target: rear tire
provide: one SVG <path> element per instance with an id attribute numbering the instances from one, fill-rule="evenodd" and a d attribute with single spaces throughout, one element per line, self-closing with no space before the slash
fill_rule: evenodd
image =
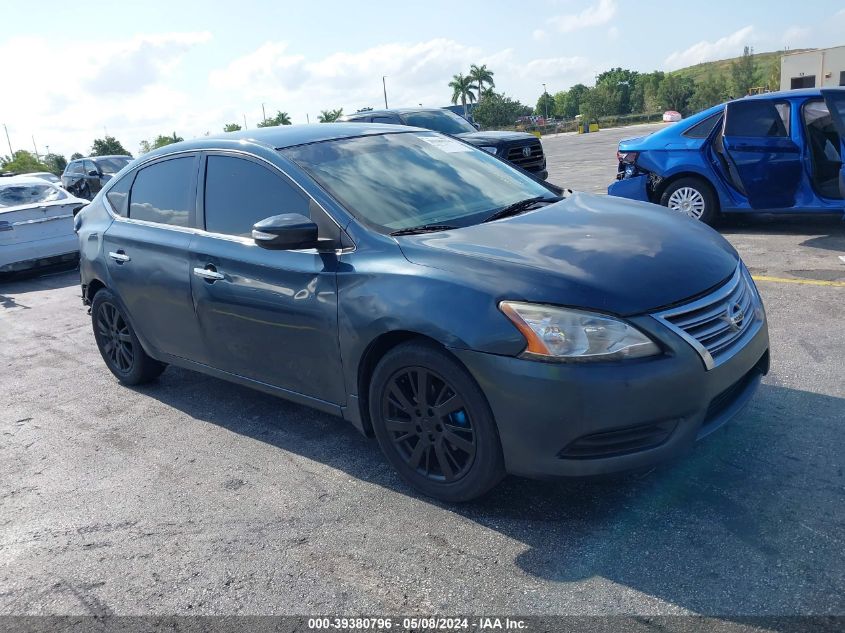
<path id="1" fill-rule="evenodd" d="M 164 371 L 166 364 L 157 361 L 146 354 L 128 320 L 111 292 L 106 289 L 101 289 L 95 294 L 91 310 L 93 331 L 98 348 L 107 367 L 123 385 L 138 385 L 152 381 Z"/>
<path id="2" fill-rule="evenodd" d="M 448 502 L 468 501 L 486 493 L 505 476 L 504 462 L 496 425 L 485 396 L 472 377 L 451 355 L 434 345 L 421 342 L 407 342 L 389 351 L 376 366 L 369 387 L 369 410 L 374 432 L 385 456 L 407 483 L 423 494 Z"/>
<path id="3" fill-rule="evenodd" d="M 710 225 L 714 224 L 719 216 L 718 200 L 712 186 L 702 178 L 692 177 L 683 177 L 670 183 L 661 195 L 660 204 Z"/>

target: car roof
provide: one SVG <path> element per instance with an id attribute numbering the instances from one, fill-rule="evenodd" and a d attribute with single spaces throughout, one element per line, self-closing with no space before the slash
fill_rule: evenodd
<path id="1" fill-rule="evenodd" d="M 823 87 L 819 88 L 808 88 L 778 91 L 774 92 L 762 93 L 742 98 L 744 99 L 761 99 L 784 98 L 790 97 L 795 98 L 799 98 L 818 97 L 822 96 L 822 91 L 845 91 L 845 88 L 839 87 Z"/>
<path id="2" fill-rule="evenodd" d="M 193 150 L 198 151 L 212 149 L 219 141 L 220 147 L 229 147 L 233 141 L 255 144 L 274 150 L 313 143 L 364 136 L 405 133 L 414 131 L 430 133 L 430 130 L 415 127 L 368 123 L 321 123 L 317 124 L 291 125 L 252 129 L 201 137 L 168 145 L 143 155 L 143 159 L 179 151 L 181 152 Z"/>
<path id="3" fill-rule="evenodd" d="M 88 160 L 95 161 L 102 159 L 111 158 L 120 158 L 124 159 L 133 160 L 132 156 L 123 154 L 125 155 L 105 155 L 89 156 L 73 159 L 68 162 L 76 162 L 84 160 Z"/>
<path id="4" fill-rule="evenodd" d="M 25 174 L 2 178 L 0 181 L 0 185 L 11 183 L 16 184 L 47 185 L 53 187 L 58 187 L 55 183 L 43 179 L 43 178 L 30 174 Z"/>
<path id="5" fill-rule="evenodd" d="M 367 116 L 383 114 L 401 114 L 408 113 L 431 112 L 449 112 L 450 114 L 454 114 L 449 110 L 444 108 L 430 107 L 419 107 L 415 108 L 408 107 L 404 108 L 380 109 L 363 111 L 349 114 L 341 118 L 361 116 Z"/>

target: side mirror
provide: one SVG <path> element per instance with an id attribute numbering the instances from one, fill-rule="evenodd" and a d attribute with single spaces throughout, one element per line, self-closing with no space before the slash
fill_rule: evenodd
<path id="1" fill-rule="evenodd" d="M 475 128 L 476 130 L 480 130 L 480 126 L 481 127 L 479 123 L 473 122 L 472 124 Z"/>
<path id="2" fill-rule="evenodd" d="M 318 226 L 308 218 L 300 214 L 284 214 L 269 217 L 254 224 L 252 234 L 254 241 L 263 248 L 274 250 L 292 250 L 314 248 L 318 247 Z"/>
<path id="3" fill-rule="evenodd" d="M 88 176 L 95 177 L 99 176 L 99 173 L 95 170 L 91 170 L 87 172 L 87 174 Z"/>

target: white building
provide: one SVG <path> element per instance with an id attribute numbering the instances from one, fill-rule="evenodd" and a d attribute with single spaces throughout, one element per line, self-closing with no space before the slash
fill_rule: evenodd
<path id="1" fill-rule="evenodd" d="M 845 46 L 823 49 L 817 49 L 806 51 L 786 54 L 781 57 L 781 71 L 780 90 L 803 88 L 845 86 Z"/>

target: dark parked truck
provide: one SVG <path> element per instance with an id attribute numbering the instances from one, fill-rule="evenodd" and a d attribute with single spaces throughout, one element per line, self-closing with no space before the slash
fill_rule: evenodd
<path id="1" fill-rule="evenodd" d="M 402 108 L 404 109 L 374 110 L 343 116 L 340 121 L 351 122 L 367 122 L 415 126 L 454 136 L 487 152 L 499 157 L 544 180 L 548 177 L 544 152 L 540 140 L 534 135 L 522 132 L 504 131 L 479 131 L 465 119 L 448 110 L 439 108 L 423 109 Z"/>
<path id="2" fill-rule="evenodd" d="M 580 193 L 560 197 L 554 188 L 457 139 L 416 127 L 348 123 L 266 128 L 177 143 L 145 155 L 115 177 L 77 217 L 83 299 L 90 306 L 95 339 L 106 365 L 124 385 L 154 380 L 170 364 L 199 371 L 342 416 L 364 433 L 375 435 L 387 459 L 410 484 L 426 494 L 450 501 L 470 500 L 491 488 L 508 472 L 531 477 L 592 475 L 647 467 L 679 455 L 731 418 L 749 399 L 768 368 L 769 344 L 765 313 L 753 280 L 732 246 L 711 228 L 658 205 Z"/>

